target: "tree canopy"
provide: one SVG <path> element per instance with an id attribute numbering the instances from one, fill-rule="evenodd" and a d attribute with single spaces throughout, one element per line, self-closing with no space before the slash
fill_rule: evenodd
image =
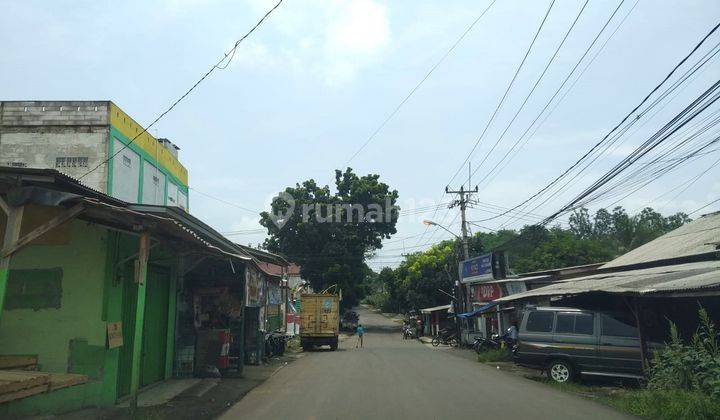
<path id="1" fill-rule="evenodd" d="M 687 223 L 690 219 L 685 213 L 677 213 L 666 217 L 648 207 L 631 217 L 621 206 L 610 211 L 600 208 L 592 217 L 587 209 L 578 209 L 569 217 L 569 227 L 554 226 L 549 228 L 538 225 L 527 225 L 518 230 L 508 229 L 490 232 L 478 232 L 470 238 L 470 252 L 472 256 L 495 250 L 504 250 L 508 258 L 511 271 L 519 273 L 581 265 L 608 261 Z M 380 272 L 378 285 L 370 297 L 370 302 L 389 310 L 400 312 L 449 303 L 450 298 L 438 289 L 451 293 L 454 282 L 458 277 L 460 246 L 458 239 L 438 243 L 425 251 L 407 255 L 396 269 L 385 268 Z"/>
<path id="2" fill-rule="evenodd" d="M 301 274 L 317 292 L 335 283 L 342 289 L 344 304 L 349 305 L 356 304 L 364 292 L 360 282 L 371 272 L 364 262 L 366 255 L 380 248 L 383 240 L 395 233 L 399 209 L 396 205 L 398 198 L 398 192 L 379 180 L 379 175 L 371 174 L 359 177 L 350 167 L 343 171 L 335 170 L 335 193 L 327 186 L 320 186 L 311 179 L 287 188 L 272 200 L 270 212 L 262 212 L 260 223 L 269 231 L 264 246 L 267 250 L 283 254 L 301 267 Z"/>

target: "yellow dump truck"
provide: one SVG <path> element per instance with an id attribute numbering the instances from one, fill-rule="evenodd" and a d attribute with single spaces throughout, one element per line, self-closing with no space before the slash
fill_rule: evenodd
<path id="1" fill-rule="evenodd" d="M 321 293 L 317 294 L 302 294 L 300 299 L 301 305 L 300 311 L 301 315 L 300 336 L 302 348 L 307 351 L 317 346 L 325 345 L 329 345 L 332 351 L 337 349 L 338 345 L 339 323 L 339 305 L 340 299 L 339 295 L 327 293 Z"/>

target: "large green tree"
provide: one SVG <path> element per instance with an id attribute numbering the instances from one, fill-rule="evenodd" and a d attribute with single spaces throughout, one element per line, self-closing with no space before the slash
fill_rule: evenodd
<path id="1" fill-rule="evenodd" d="M 310 282 L 312 288 L 318 291 L 336 283 L 342 290 L 345 305 L 353 305 L 362 297 L 363 289 L 360 284 L 369 272 L 364 262 L 366 257 L 382 246 L 382 240 L 395 233 L 399 210 L 397 206 L 398 192 L 379 180 L 379 175 L 371 174 L 360 177 L 348 168 L 344 171 L 335 170 L 335 192 L 328 186 L 320 186 L 311 179 L 287 188 L 271 201 L 271 211 L 261 213 L 261 223 L 268 231 L 269 236 L 263 246 L 270 251 L 281 253 L 301 266 L 301 275 Z"/>

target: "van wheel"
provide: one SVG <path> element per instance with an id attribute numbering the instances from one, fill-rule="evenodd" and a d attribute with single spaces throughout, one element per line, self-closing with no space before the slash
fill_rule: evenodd
<path id="1" fill-rule="evenodd" d="M 550 363 L 548 369 L 548 376 L 553 380 L 558 383 L 565 383 L 570 382 L 573 378 L 574 373 L 572 366 L 568 362 L 561 360 L 555 360 Z"/>

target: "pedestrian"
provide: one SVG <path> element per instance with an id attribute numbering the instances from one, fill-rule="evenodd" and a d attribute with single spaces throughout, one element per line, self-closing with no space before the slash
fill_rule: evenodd
<path id="1" fill-rule="evenodd" d="M 363 346 L 364 327 L 360 324 L 359 323 L 356 329 L 356 332 L 358 336 L 358 339 L 356 343 L 356 348 L 360 347 L 361 349 Z"/>
<path id="2" fill-rule="evenodd" d="M 517 321 L 513 321 L 511 325 L 508 329 L 507 332 L 509 337 L 513 344 L 517 343 L 518 337 L 518 328 Z"/>

